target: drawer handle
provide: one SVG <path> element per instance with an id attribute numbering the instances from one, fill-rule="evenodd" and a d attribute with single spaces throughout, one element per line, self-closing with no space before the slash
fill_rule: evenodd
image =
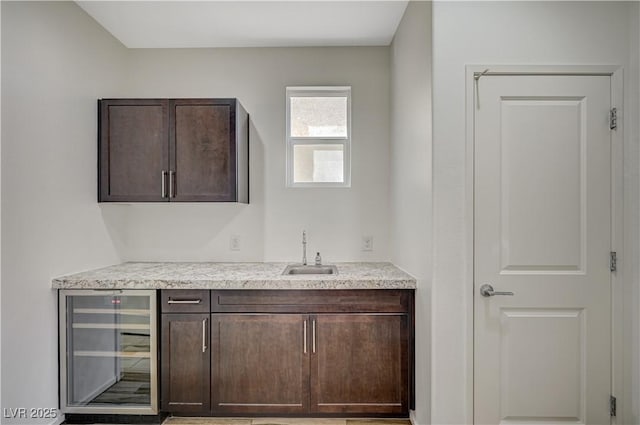
<path id="1" fill-rule="evenodd" d="M 169 304 L 199 304 L 201 303 L 201 299 L 194 299 L 188 300 L 190 299 L 180 300 L 176 300 L 169 298 L 167 302 Z"/>

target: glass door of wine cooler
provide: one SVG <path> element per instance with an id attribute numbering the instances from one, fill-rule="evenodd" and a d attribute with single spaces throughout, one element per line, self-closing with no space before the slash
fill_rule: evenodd
<path id="1" fill-rule="evenodd" d="M 157 349 L 156 294 L 154 290 L 61 290 L 59 295 L 60 323 L 60 387 L 61 407 L 65 413 L 98 413 L 157 414 Z"/>

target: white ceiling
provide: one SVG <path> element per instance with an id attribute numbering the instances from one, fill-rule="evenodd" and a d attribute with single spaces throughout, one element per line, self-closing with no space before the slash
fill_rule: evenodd
<path id="1" fill-rule="evenodd" d="M 356 46 L 389 45 L 406 8 L 408 1 L 395 0 L 325 1 L 250 1 L 237 0 L 233 1 L 77 1 L 79 5 L 107 30 L 129 48 L 250 47 L 312 46 Z"/>

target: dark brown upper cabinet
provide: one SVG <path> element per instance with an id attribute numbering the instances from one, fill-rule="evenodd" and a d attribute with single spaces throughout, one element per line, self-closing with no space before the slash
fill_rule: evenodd
<path id="1" fill-rule="evenodd" d="M 248 151 L 249 126 L 248 115 L 237 99 L 103 99 L 99 102 L 99 145 L 98 202 L 249 202 L 249 188 Z"/>

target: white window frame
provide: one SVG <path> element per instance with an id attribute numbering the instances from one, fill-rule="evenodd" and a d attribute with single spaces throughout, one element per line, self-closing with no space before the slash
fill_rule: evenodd
<path id="1" fill-rule="evenodd" d="M 286 186 L 293 188 L 311 188 L 351 187 L 351 86 L 328 86 L 308 87 L 286 87 Z M 291 137 L 291 97 L 346 97 L 347 101 L 347 112 L 346 123 L 347 137 Z M 326 144 L 343 144 L 343 182 L 294 182 L 294 145 L 314 145 Z"/>

